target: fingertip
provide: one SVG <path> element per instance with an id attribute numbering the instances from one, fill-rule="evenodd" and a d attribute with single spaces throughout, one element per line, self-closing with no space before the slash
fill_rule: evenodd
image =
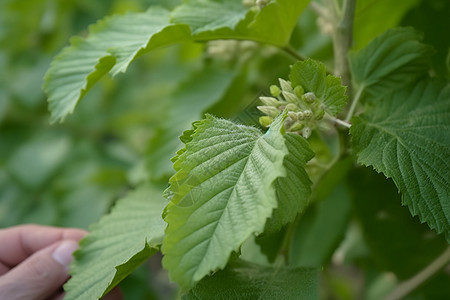
<path id="1" fill-rule="evenodd" d="M 60 243 L 53 252 L 52 255 L 53 259 L 68 270 L 70 264 L 73 259 L 73 253 L 78 247 L 78 243 L 72 240 L 68 240 Z"/>

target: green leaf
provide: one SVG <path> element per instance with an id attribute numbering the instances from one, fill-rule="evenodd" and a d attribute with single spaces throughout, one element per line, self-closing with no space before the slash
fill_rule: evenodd
<path id="1" fill-rule="evenodd" d="M 420 0 L 405 0 L 401 1 L 381 0 L 358 0 L 356 3 L 353 35 L 354 45 L 354 49 L 360 49 L 368 44 L 371 40 L 384 32 L 388 29 L 397 26 L 407 11 L 418 4 Z"/>
<path id="2" fill-rule="evenodd" d="M 91 228 L 91 233 L 80 242 L 81 248 L 75 252 L 75 259 L 72 264 L 71 273 L 72 277 L 65 286 L 67 293 L 64 299 L 98 299 L 108 292 L 150 256 L 155 253 L 162 241 L 166 224 L 161 217 L 162 209 L 167 203 L 161 196 L 161 191 L 158 187 L 140 187 L 118 202 L 110 214 L 104 217 Z"/>
<path id="3" fill-rule="evenodd" d="M 450 242 L 450 163 L 448 159 L 450 155 L 450 137 L 448 133 L 450 129 L 450 87 L 433 82 L 423 81 L 378 100 L 376 107 L 355 120 L 351 129 L 353 147 L 358 157 L 358 162 L 364 165 L 373 166 L 378 172 L 382 172 L 388 177 L 392 177 L 397 187 L 403 195 L 403 203 L 407 205 L 413 215 L 419 215 L 422 222 L 427 222 L 430 227 L 440 233 L 444 232 Z"/>
<path id="4" fill-rule="evenodd" d="M 305 169 L 307 162 L 314 157 L 314 152 L 310 149 L 309 144 L 304 138 L 296 134 L 290 133 L 285 134 L 285 142 L 288 149 L 288 154 L 285 158 L 283 166 L 286 169 L 287 175 L 276 180 L 275 185 L 278 206 L 274 211 L 267 223 L 264 231 L 268 234 L 272 233 L 281 229 L 281 227 L 293 221 L 298 213 L 300 213 L 308 205 L 311 192 L 310 187 L 312 183 Z"/>
<path id="5" fill-rule="evenodd" d="M 390 29 L 370 42 L 366 47 L 357 52 L 351 53 L 350 58 L 350 65 L 354 81 L 361 88 L 367 90 L 370 94 L 375 95 L 387 92 L 393 90 L 398 90 L 401 86 L 414 81 L 425 74 L 430 67 L 431 56 L 434 52 L 432 47 L 421 43 L 422 36 L 412 28 L 397 28 Z"/>
<path id="6" fill-rule="evenodd" d="M 192 287 L 195 283 L 214 270 L 224 268 L 232 252 L 237 250 L 253 234 L 263 232 L 266 221 L 277 206 L 275 183 L 277 179 L 288 174 L 284 162 L 289 150 L 285 143 L 282 122 L 287 115 L 283 114 L 275 120 L 268 132 L 264 135 L 256 128 L 247 126 L 237 125 L 229 121 L 215 118 L 208 114 L 204 120 L 193 123 L 194 129 L 186 132 L 181 139 L 186 145 L 173 160 L 176 173 L 170 180 L 170 187 L 167 193 L 171 201 L 167 207 L 164 218 L 168 224 L 162 248 L 164 254 L 163 263 L 171 278 L 185 288 Z"/>
<path id="7" fill-rule="evenodd" d="M 187 24 L 191 29 L 195 40 L 228 39 L 253 40 L 259 42 L 266 43 L 281 47 L 286 46 L 289 42 L 290 36 L 299 16 L 310 1 L 304 0 L 279 0 L 273 1 L 261 9 L 257 8 L 256 6 L 249 10 L 244 7 L 241 0 L 206 1 L 198 0 L 191 1 L 175 9 L 171 15 L 173 22 L 179 24 Z"/>
<path id="8" fill-rule="evenodd" d="M 143 13 L 131 13 L 121 16 L 114 16 L 106 18 L 90 28 L 89 36 L 85 39 L 79 38 L 72 39 L 71 45 L 63 50 L 54 60 L 45 76 L 44 90 L 48 96 L 49 108 L 52 113 L 51 121 L 63 121 L 66 116 L 72 112 L 77 104 L 100 78 L 108 72 L 113 76 L 121 72 L 125 72 L 129 64 L 138 57 L 154 49 L 188 40 L 201 41 L 219 39 L 248 39 L 284 47 L 288 42 L 299 15 L 306 5 L 308 1 L 281 0 L 271 3 L 258 12 L 253 10 L 247 11 L 240 0 L 219 2 L 215 1 L 195 1 L 182 5 L 173 12 L 170 20 L 168 11 L 162 8 L 154 7 Z"/>
<path id="9" fill-rule="evenodd" d="M 113 76 L 121 72 L 125 72 L 129 64 L 137 57 L 156 48 L 189 39 L 188 29 L 183 26 L 170 26 L 169 19 L 169 12 L 162 8 L 151 8 L 143 13 L 131 13 L 109 17 L 102 20 L 90 27 L 88 37 L 84 39 L 78 37 L 71 40 L 71 45 L 63 50 L 54 60 L 45 76 L 44 89 L 48 96 L 49 108 L 52 113 L 52 123 L 58 120 L 62 121 L 68 114 L 72 113 L 78 101 L 82 99 L 88 90 L 104 75 L 109 72 Z"/>
<path id="10" fill-rule="evenodd" d="M 292 239 L 290 251 L 290 264 L 295 266 L 320 268 L 328 264 L 332 256 L 345 234 L 351 210 L 351 206 L 349 194 L 342 182 L 345 177 L 354 164 L 352 160 L 348 158 L 335 164 L 325 175 L 314 189 L 313 196 L 314 201 L 302 215 L 295 229 Z"/>
<path id="11" fill-rule="evenodd" d="M 214 1 L 194 0 L 175 8 L 171 15 L 171 21 L 177 24 L 188 24 L 193 35 L 199 34 L 200 33 L 212 31 L 223 28 L 235 29 L 236 25 L 245 18 L 247 11 L 241 0 Z"/>
<path id="12" fill-rule="evenodd" d="M 299 268 L 279 267 L 281 268 L 265 267 L 240 260 L 231 264 L 225 270 L 217 272 L 212 276 L 204 279 L 198 283 L 195 287 L 182 297 L 183 300 L 220 299 L 289 299 L 318 299 L 318 272 L 314 270 Z"/>
<path id="13" fill-rule="evenodd" d="M 310 59 L 298 62 L 293 65 L 289 77 L 293 87 L 300 85 L 304 88 L 306 92 L 313 92 L 321 101 L 325 105 L 325 109 L 329 114 L 334 115 L 338 114 L 345 106 L 347 102 L 347 96 L 345 95 L 346 87 L 342 86 L 340 78 L 326 74 L 326 68 L 324 64 L 320 62 Z"/>
<path id="14" fill-rule="evenodd" d="M 172 165 L 170 159 L 176 151 L 181 145 L 178 138 L 191 123 L 200 117 L 202 112 L 219 100 L 230 86 L 237 72 L 212 66 L 207 66 L 202 70 L 193 74 L 184 82 L 178 87 L 173 96 L 172 104 L 168 111 L 165 121 L 157 128 L 157 132 L 150 142 L 150 150 L 148 156 L 148 164 L 152 177 L 157 178 L 173 173 Z"/>

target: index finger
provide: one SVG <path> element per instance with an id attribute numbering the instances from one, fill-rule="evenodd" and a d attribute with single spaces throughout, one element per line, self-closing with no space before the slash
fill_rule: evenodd
<path id="1" fill-rule="evenodd" d="M 74 228 L 61 228 L 37 225 L 23 225 L 0 230 L 0 263 L 10 268 L 14 267 L 24 260 L 32 254 L 56 242 L 63 240 L 72 240 L 79 241 L 87 232 L 83 230 Z"/>

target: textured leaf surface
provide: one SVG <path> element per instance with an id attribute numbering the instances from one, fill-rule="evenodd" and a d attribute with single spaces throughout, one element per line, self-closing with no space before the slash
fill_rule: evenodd
<path id="1" fill-rule="evenodd" d="M 181 26 L 169 26 L 169 14 L 167 10 L 160 8 L 151 8 L 145 13 L 130 13 L 122 16 L 118 15 L 105 18 L 89 28 L 89 36 L 85 39 L 77 37 L 71 40 L 71 45 L 63 50 L 52 63 L 45 77 L 44 89 L 48 96 L 49 108 L 52 113 L 52 121 L 63 120 L 66 115 L 72 113 L 77 103 L 94 84 L 104 75 L 109 72 L 113 75 L 125 71 L 130 63 L 138 56 L 155 48 L 189 39 L 188 29 Z"/>
<path id="2" fill-rule="evenodd" d="M 63 50 L 54 60 L 45 77 L 44 90 L 48 96 L 49 108 L 52 114 L 51 121 L 61 121 L 72 112 L 77 104 L 91 87 L 104 75 L 109 72 L 113 76 L 121 72 L 125 72 L 129 64 L 136 58 L 156 48 L 189 40 L 202 41 L 221 39 L 248 39 L 284 47 L 288 42 L 298 17 L 309 1 L 279 0 L 269 4 L 260 10 L 248 10 L 243 6 L 241 1 L 232 1 L 193 1 L 182 5 L 173 11 L 170 17 L 168 11 L 162 8 L 154 7 L 143 13 L 131 13 L 121 16 L 114 16 L 106 18 L 90 28 L 87 39 L 77 38 L 72 39 L 71 45 Z"/>
<path id="3" fill-rule="evenodd" d="M 338 114 L 345 106 L 347 102 L 347 96 L 345 95 L 346 87 L 342 86 L 340 78 L 326 74 L 326 68 L 324 64 L 320 62 L 310 59 L 304 61 L 300 61 L 293 65 L 291 72 L 289 77 L 293 86 L 301 85 L 307 92 L 312 92 L 325 104 L 327 112 L 332 115 Z"/>
<path id="4" fill-rule="evenodd" d="M 350 65 L 354 80 L 360 88 L 362 86 L 372 94 L 380 94 L 387 91 L 393 90 L 397 90 L 403 85 L 410 83 L 426 73 L 430 66 L 430 58 L 434 51 L 432 47 L 421 43 L 422 36 L 412 28 L 397 28 L 390 29 L 372 41 L 363 49 L 350 55 Z"/>
<path id="5" fill-rule="evenodd" d="M 164 122 L 159 127 L 156 135 L 152 138 L 148 158 L 148 164 L 152 178 L 158 178 L 171 175 L 173 171 L 172 164 L 170 160 L 174 153 L 181 147 L 181 143 L 178 138 L 183 132 L 194 121 L 200 118 L 202 112 L 211 106 L 221 98 L 230 86 L 236 73 L 230 70 L 215 67 L 205 67 L 204 69 L 191 75 L 188 80 L 182 83 L 172 97 L 172 104 L 168 111 Z"/>
<path id="6" fill-rule="evenodd" d="M 342 183 L 342 181 L 354 164 L 352 160 L 347 158 L 334 165 L 319 182 L 315 187 L 313 193 L 313 202 L 302 215 L 295 229 L 292 239 L 290 251 L 290 264 L 294 266 L 320 268 L 328 264 L 334 252 L 339 245 L 345 234 L 350 217 L 351 207 L 350 198 L 347 191 Z"/>
<path id="7" fill-rule="evenodd" d="M 222 299 L 291 299 L 302 299 L 306 300 L 318 298 L 318 271 L 299 268 L 282 268 L 264 267 L 243 261 L 238 261 L 233 263 L 223 271 L 219 271 L 211 277 L 207 277 L 198 283 L 195 287 L 182 297 L 183 300 Z"/>
<path id="8" fill-rule="evenodd" d="M 72 277 L 65 286 L 67 293 L 64 299 L 98 299 L 109 291 L 138 266 L 155 252 L 157 247 L 161 244 L 166 224 L 161 217 L 162 210 L 167 203 L 161 196 L 162 191 L 158 188 L 152 187 L 141 187 L 118 202 L 110 214 L 102 218 L 98 224 L 92 226 L 90 234 L 81 241 L 81 248 L 75 252 L 75 259 L 72 264 L 71 273 Z"/>
<path id="9" fill-rule="evenodd" d="M 173 22 L 179 24 L 187 24 L 191 29 L 196 40 L 227 39 L 247 39 L 270 44 L 277 46 L 286 46 L 299 16 L 309 2 L 305 0 L 280 0 L 272 1 L 267 5 L 261 9 L 254 8 L 247 10 L 243 5 L 241 0 L 205 1 L 198 0 L 192 1 L 179 7 L 171 14 Z"/>
<path id="10" fill-rule="evenodd" d="M 278 206 L 274 211 L 272 217 L 268 221 L 265 228 L 265 233 L 271 233 L 279 230 L 283 226 L 294 220 L 297 214 L 303 210 L 308 205 L 311 192 L 310 187 L 312 183 L 305 169 L 307 162 L 313 158 L 314 154 L 310 147 L 308 142 L 302 137 L 296 134 L 291 133 L 287 133 L 285 137 L 288 154 L 283 162 L 287 173 L 285 177 L 278 178 L 275 183 L 276 193 L 278 202 Z"/>
<path id="11" fill-rule="evenodd" d="M 204 120 L 194 123 L 194 130 L 188 131 L 180 138 L 186 143 L 186 147 L 178 152 L 178 156 L 174 158 L 174 167 L 177 172 L 170 180 L 170 186 L 168 193 L 171 202 L 166 209 L 165 218 L 168 224 L 162 250 L 164 254 L 163 265 L 169 272 L 170 277 L 184 287 L 191 287 L 206 275 L 219 268 L 224 268 L 232 252 L 237 251 L 243 242 L 253 234 L 262 232 L 267 219 L 278 205 L 274 183 L 278 178 L 288 175 L 283 161 L 289 152 L 283 133 L 282 122 L 286 115 L 278 117 L 264 136 L 258 129 L 252 127 L 237 125 L 229 121 L 215 118 L 208 115 Z"/>
<path id="12" fill-rule="evenodd" d="M 353 147 L 358 156 L 358 160 L 361 164 L 373 166 L 378 172 L 382 172 L 388 177 L 392 177 L 397 187 L 403 195 L 403 203 L 407 205 L 413 215 L 419 215 L 422 222 L 427 222 L 430 227 L 440 233 L 444 232 L 450 241 L 450 160 L 450 112 L 450 87 L 432 82 L 424 81 L 418 84 L 402 90 L 381 101 L 373 110 L 356 119 L 351 129 Z"/>
<path id="13" fill-rule="evenodd" d="M 245 18 L 247 10 L 240 0 L 214 1 L 202 1 L 197 0 L 195 1 L 190 1 L 187 3 L 176 8 L 171 14 L 171 19 L 174 23 L 183 24 L 188 24 L 193 35 L 203 32 L 213 31 L 222 28 L 227 27 L 230 29 L 234 29 L 239 22 Z"/>

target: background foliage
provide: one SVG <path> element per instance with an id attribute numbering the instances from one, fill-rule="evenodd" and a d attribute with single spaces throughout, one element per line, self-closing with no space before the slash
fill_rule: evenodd
<path id="1" fill-rule="evenodd" d="M 199 44 L 181 39 L 179 44 L 156 50 L 129 66 L 126 75 L 119 74 L 113 80 L 107 76 L 101 78 L 78 105 L 76 113 L 68 116 L 64 123 L 49 125 L 50 116 L 41 86 L 43 77 L 53 57 L 65 46 L 72 35 L 88 36 L 88 26 L 107 15 L 146 11 L 149 6 L 156 4 L 170 10 L 180 3 L 173 1 L 132 0 L 116 1 L 9 0 L 0 2 L 0 227 L 31 223 L 87 228 L 112 208 L 114 203 L 132 188 L 151 181 L 153 185 L 143 192 L 162 191 L 173 169 L 170 159 L 183 145 L 177 137 L 205 112 L 255 126 L 259 116 L 255 108 L 257 96 L 266 93 L 270 84 L 276 84 L 279 77 L 288 78 L 290 67 L 296 60 L 277 48 L 251 42 L 203 43 L 205 29 L 192 22 L 189 26 Z M 280 284 L 298 272 L 298 268 L 318 268 L 326 266 L 321 274 L 319 294 L 322 299 L 378 299 L 390 291 L 399 280 L 409 278 L 433 260 L 448 245 L 444 237 L 435 233 L 400 205 L 401 201 L 393 182 L 367 168 L 352 169 L 355 160 L 349 157 L 333 168 L 313 191 L 312 201 L 295 228 L 289 254 L 293 269 L 279 275 Z M 408 0 L 399 4 L 392 1 L 359 0 L 356 8 L 354 50 L 361 49 L 387 29 L 398 25 L 411 26 L 424 33 L 423 43 L 434 46 L 436 54 L 430 57 L 434 73 L 449 80 L 449 56 L 450 38 L 443 38 L 442 28 L 450 28 L 450 2 L 443 0 Z M 282 20 L 288 25 L 297 22 L 291 37 L 276 33 L 276 39 L 266 35 L 271 30 L 239 31 L 238 21 L 246 15 L 231 4 L 229 10 L 219 12 L 232 15 L 237 19 L 225 19 L 244 37 L 251 35 L 256 40 L 279 46 L 288 43 L 300 54 L 323 61 L 329 69 L 333 64 L 333 52 L 330 38 L 324 34 L 311 8 L 307 7 L 299 18 Z M 172 299 L 176 293 L 177 286 L 170 285 L 157 255 L 122 283 L 125 294 L 131 299 Z M 280 236 L 272 235 L 247 241 L 241 249 L 242 258 L 264 265 L 257 275 L 273 272 L 264 254 L 276 253 L 281 249 L 271 249 L 272 241 L 280 241 Z M 446 299 L 450 293 L 448 285 L 450 275 L 447 271 L 438 274 L 408 297 L 408 299 Z M 233 269 L 226 269 L 200 283 L 197 290 L 185 295 L 185 299 L 194 299 L 232 274 L 238 274 L 244 281 L 253 276 L 245 262 L 236 261 Z M 176 9 L 172 19 L 176 23 L 194 19 L 199 7 L 188 3 Z M 318 142 L 319 138 L 313 135 L 310 142 L 318 157 L 331 158 L 339 148 L 333 144 L 326 148 Z M 147 258 L 161 242 L 149 237 L 147 245 L 142 245 L 141 261 Z M 369 125 L 380 121 L 375 117 L 371 120 L 360 119 L 354 131 L 368 132 Z M 356 71 L 356 84 L 365 84 L 365 72 L 360 72 L 357 58 L 352 66 Z M 384 86 L 371 82 L 367 95 L 380 95 Z M 379 106 L 376 110 L 392 112 L 391 118 L 402 111 L 396 107 Z M 412 60 L 419 61 L 431 51 L 425 45 Z M 308 285 L 311 274 L 306 274 L 302 280 L 311 289 L 303 292 L 314 294 L 314 284 Z M 230 32 L 207 28 L 219 36 L 230 36 Z M 300 0 L 297 9 L 301 10 L 308 2 Z M 363 164 L 368 162 L 364 154 L 358 158 Z M 374 60 L 374 55 L 362 53 L 359 58 L 366 56 Z M 378 77 L 389 76 L 390 69 Z"/>

